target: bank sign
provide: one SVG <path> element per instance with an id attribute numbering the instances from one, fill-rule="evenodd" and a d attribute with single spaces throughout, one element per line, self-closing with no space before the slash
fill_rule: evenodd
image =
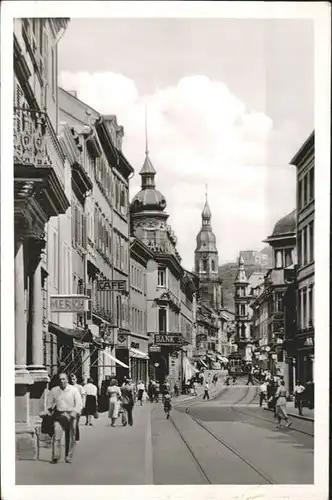
<path id="1" fill-rule="evenodd" d="M 154 344 L 157 345 L 182 345 L 182 335 L 180 334 L 155 334 L 154 337 Z"/>
<path id="2" fill-rule="evenodd" d="M 50 297 L 50 308 L 51 312 L 83 312 L 87 310 L 87 301 L 88 297 L 84 295 L 55 295 Z"/>

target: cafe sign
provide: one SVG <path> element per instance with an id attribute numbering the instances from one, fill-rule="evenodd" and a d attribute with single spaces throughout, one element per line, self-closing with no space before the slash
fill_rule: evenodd
<path id="1" fill-rule="evenodd" d="M 176 345 L 182 345 L 182 335 L 180 334 L 170 334 L 166 333 L 168 334 L 155 334 L 154 337 L 154 344 L 159 345 L 165 345 L 169 346 Z"/>
<path id="2" fill-rule="evenodd" d="M 88 296 L 82 295 L 54 295 L 50 297 L 50 308 L 51 312 L 63 312 L 67 313 L 78 312 L 83 312 L 87 310 L 87 302 Z"/>

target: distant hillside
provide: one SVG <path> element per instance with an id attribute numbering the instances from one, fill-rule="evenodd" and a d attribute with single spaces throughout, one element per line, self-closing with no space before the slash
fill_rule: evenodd
<path id="1" fill-rule="evenodd" d="M 219 276 L 222 280 L 224 307 L 230 311 L 234 312 L 234 292 L 235 294 L 234 280 L 235 280 L 238 267 L 238 263 L 227 263 L 219 267 Z M 269 266 L 257 265 L 245 265 L 245 269 L 248 277 L 252 272 L 263 272 L 267 270 Z"/>

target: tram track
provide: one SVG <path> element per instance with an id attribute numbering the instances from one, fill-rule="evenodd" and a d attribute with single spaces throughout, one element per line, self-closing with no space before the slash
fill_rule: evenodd
<path id="1" fill-rule="evenodd" d="M 185 411 L 186 415 L 207 433 L 216 441 L 238 458 L 241 462 L 245 463 L 248 467 L 264 480 L 268 484 L 276 484 L 272 479 L 249 460 L 242 456 L 241 453 L 232 446 L 226 441 L 215 433 L 190 411 L 193 407 L 197 406 L 197 401 L 191 401 L 192 404 L 186 406 Z M 170 419 L 173 425 L 198 468 L 202 476 L 207 484 L 214 484 L 209 477 L 208 472 L 206 471 L 202 462 L 197 456 L 193 448 L 188 441 L 180 429 L 171 415 Z M 230 405 L 231 407 L 243 401 L 248 395 L 250 391 L 250 386 L 248 390 L 236 401 Z M 212 399 L 216 399 L 221 394 L 227 391 L 227 386 L 217 395 Z M 257 392 L 256 392 L 251 401 L 255 399 Z"/>

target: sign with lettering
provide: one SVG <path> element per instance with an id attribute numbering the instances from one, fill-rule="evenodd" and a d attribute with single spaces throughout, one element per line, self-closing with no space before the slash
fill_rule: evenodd
<path id="1" fill-rule="evenodd" d="M 50 297 L 50 308 L 51 312 L 83 312 L 87 310 L 87 301 L 88 297 L 84 295 L 55 295 Z"/>
<path id="2" fill-rule="evenodd" d="M 160 352 L 161 348 L 159 345 L 152 345 L 149 347 L 149 351 L 152 352 Z"/>
<path id="3" fill-rule="evenodd" d="M 131 348 L 138 349 L 139 349 L 140 346 L 139 343 L 135 342 L 131 342 Z"/>
<path id="4" fill-rule="evenodd" d="M 155 334 L 154 337 L 154 343 L 158 345 L 182 345 L 182 335 L 180 334 L 172 334 L 166 333 L 164 334 Z"/>
<path id="5" fill-rule="evenodd" d="M 97 287 L 98 291 L 111 291 L 126 292 L 127 289 L 126 284 L 126 280 L 100 280 L 102 281 L 98 281 Z"/>

